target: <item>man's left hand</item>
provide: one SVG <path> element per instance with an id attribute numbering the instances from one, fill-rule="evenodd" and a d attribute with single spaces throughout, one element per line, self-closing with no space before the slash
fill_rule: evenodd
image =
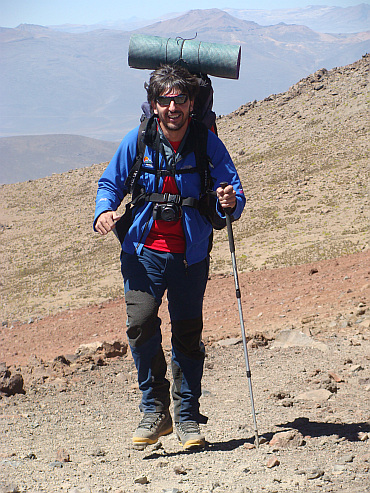
<path id="1" fill-rule="evenodd" d="M 227 185 L 225 188 L 219 187 L 216 191 L 218 199 L 220 204 L 223 209 L 234 209 L 236 205 L 236 193 L 234 189 L 231 185 Z"/>

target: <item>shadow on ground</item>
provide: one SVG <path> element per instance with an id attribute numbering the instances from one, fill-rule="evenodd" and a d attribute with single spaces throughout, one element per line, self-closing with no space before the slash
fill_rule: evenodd
<path id="1" fill-rule="evenodd" d="M 308 418 L 305 417 L 295 418 L 293 422 L 277 425 L 278 426 L 284 428 L 294 429 L 300 432 L 304 436 L 318 437 L 335 435 L 341 438 L 345 438 L 350 441 L 359 441 L 359 432 L 370 432 L 370 422 L 350 423 L 336 423 L 312 421 Z"/>

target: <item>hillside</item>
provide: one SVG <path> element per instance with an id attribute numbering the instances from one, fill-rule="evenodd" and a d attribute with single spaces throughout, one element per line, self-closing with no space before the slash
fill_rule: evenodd
<path id="1" fill-rule="evenodd" d="M 323 258 L 333 258 L 369 247 L 369 65 L 370 55 L 353 64 L 329 71 L 322 69 L 295 84 L 285 93 L 269 96 L 265 100 L 244 105 L 228 116 L 218 120 L 219 131 L 237 165 L 244 184 L 250 207 L 246 208 L 243 224 L 239 224 L 238 237 L 249 253 L 249 267 L 275 267 L 309 262 Z M 265 254 L 254 250 L 253 246 L 263 247 L 271 253 Z"/>
<path id="2" fill-rule="evenodd" d="M 109 160 L 119 144 L 112 142 L 108 142 L 75 135 L 32 135 L 28 136 L 5 137 L 0 138 L 0 184 L 21 182 L 31 179 L 43 178 L 54 173 L 61 173 L 72 168 L 78 168 Z"/>
<path id="3" fill-rule="evenodd" d="M 369 54 L 351 65 L 329 71 L 321 70 L 298 82 L 286 92 L 244 105 L 232 114 L 218 119 L 219 133 L 235 160 L 245 188 L 247 205 L 242 217 L 234 226 L 239 271 L 249 271 L 299 265 L 365 251 L 369 248 L 369 122 L 368 115 L 369 93 Z M 97 181 L 107 163 L 103 163 L 28 182 L 2 186 L 0 190 L 1 258 L 1 320 L 23 320 L 122 296 L 118 241 L 112 234 L 103 239 L 92 232 L 92 221 Z M 225 230 L 216 233 L 211 265 L 211 276 L 230 273 L 228 244 Z"/>

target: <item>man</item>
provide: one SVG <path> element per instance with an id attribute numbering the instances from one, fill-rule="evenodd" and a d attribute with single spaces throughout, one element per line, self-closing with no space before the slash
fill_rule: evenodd
<path id="1" fill-rule="evenodd" d="M 142 393 L 140 409 L 144 414 L 133 436 L 134 447 L 140 449 L 157 442 L 158 438 L 173 432 L 173 422 L 169 411 L 170 401 L 170 385 L 166 377 L 167 368 L 163 351 L 158 311 L 166 289 L 172 330 L 172 371 L 173 377 L 172 394 L 175 431 L 185 450 L 203 448 L 206 442 L 198 424 L 207 420 L 198 412 L 205 351 L 201 338 L 203 325 L 202 316 L 202 304 L 208 276 L 210 246 L 212 235 L 212 226 L 208 218 L 200 213 L 196 205 L 201 194 L 201 182 L 194 153 L 199 126 L 190 118 L 198 88 L 197 78 L 181 67 L 164 65 L 152 73 L 147 88 L 147 98 L 153 113 L 147 124 L 144 136 L 145 150 L 136 186 L 143 198 L 133 209 L 133 221 L 122 243 L 121 262 L 127 314 L 127 332 L 129 343 L 138 374 L 139 387 Z M 111 231 L 120 217 L 116 210 L 129 189 L 126 180 L 134 163 L 137 151 L 138 127 L 123 139 L 115 155 L 99 181 L 94 224 L 95 230 L 103 235 Z M 238 220 L 246 203 L 239 178 L 226 148 L 214 133 L 208 131 L 207 153 L 211 161 L 210 170 L 217 196 L 217 213 L 224 218 L 225 210 Z M 220 186 L 223 181 L 230 185 Z"/>

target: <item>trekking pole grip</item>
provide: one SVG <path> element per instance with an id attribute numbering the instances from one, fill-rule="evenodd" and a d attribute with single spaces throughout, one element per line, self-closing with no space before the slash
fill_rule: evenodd
<path id="1" fill-rule="evenodd" d="M 230 216 L 232 209 L 230 208 L 226 208 L 224 209 L 223 209 L 225 213 L 225 214 Z M 228 183 L 226 182 L 221 182 L 220 184 L 221 188 L 225 189 L 228 185 Z"/>
<path id="2" fill-rule="evenodd" d="M 235 252 L 235 248 L 233 231 L 232 226 L 231 217 L 230 217 L 232 209 L 230 208 L 227 208 L 223 209 L 225 213 L 226 223 L 228 234 L 228 236 L 230 251 L 233 254 Z M 228 183 L 226 182 L 221 182 L 220 185 L 224 190 L 227 187 Z"/>

